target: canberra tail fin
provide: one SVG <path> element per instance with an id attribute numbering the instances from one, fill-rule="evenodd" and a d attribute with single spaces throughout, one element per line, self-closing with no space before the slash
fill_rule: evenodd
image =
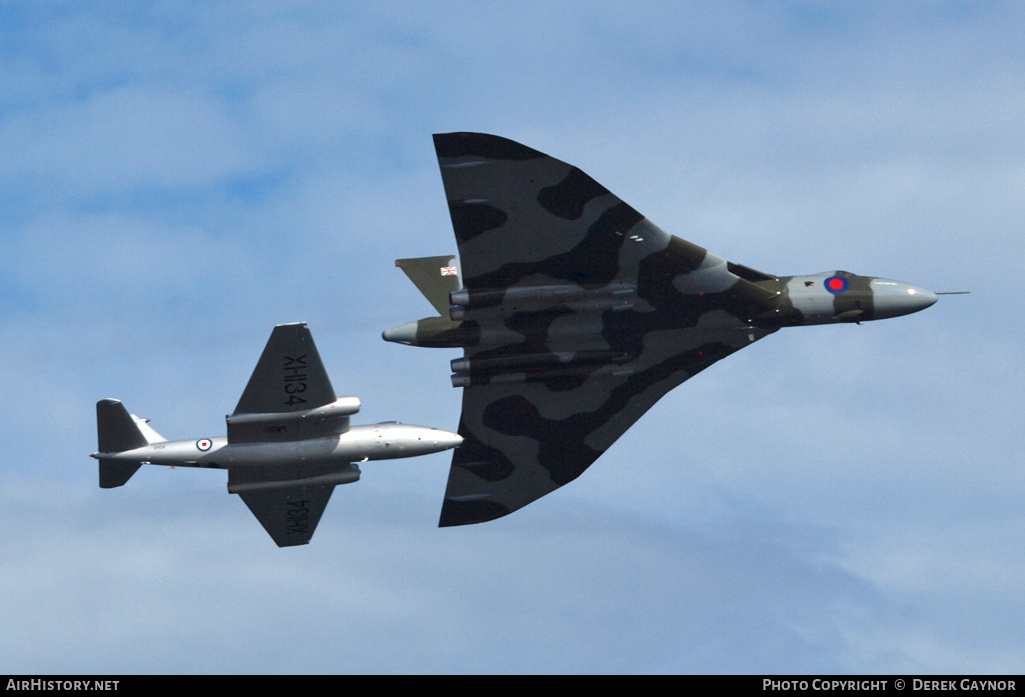
<path id="1" fill-rule="evenodd" d="M 129 414 L 121 402 L 113 399 L 105 399 L 97 403 L 98 452 L 111 454 L 135 449 L 163 439 L 141 419 Z M 141 466 L 141 462 L 132 462 L 99 457 L 99 482 L 101 488 L 112 488 L 124 485 Z M 145 433 L 140 426 L 145 426 Z"/>
<path id="2" fill-rule="evenodd" d="M 432 257 L 403 259 L 396 260 L 395 265 L 402 269 L 414 284 L 432 304 L 441 316 L 448 318 L 451 305 L 449 294 L 462 288 L 456 258 L 452 255 Z"/>

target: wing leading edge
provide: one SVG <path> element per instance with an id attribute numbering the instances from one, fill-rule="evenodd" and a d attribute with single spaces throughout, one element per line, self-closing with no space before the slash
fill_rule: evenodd
<path id="1" fill-rule="evenodd" d="M 460 256 L 464 289 L 452 296 L 465 334 L 476 338 L 465 346 L 465 358 L 453 363 L 453 384 L 465 387 L 459 432 L 465 442 L 454 452 L 440 526 L 471 524 L 504 516 L 576 478 L 667 392 L 714 363 L 776 330 L 759 327 L 758 319 L 773 311 L 779 282 L 776 277 L 737 265 L 665 232 L 577 168 L 510 140 L 483 133 L 436 134 L 435 144 Z"/>

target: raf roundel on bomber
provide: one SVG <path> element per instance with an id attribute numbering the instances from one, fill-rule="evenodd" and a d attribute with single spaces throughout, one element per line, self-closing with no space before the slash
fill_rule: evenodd
<path id="1" fill-rule="evenodd" d="M 383 339 L 414 346 L 464 348 L 464 357 L 451 361 L 453 386 L 462 387 L 461 446 L 455 450 L 440 518 L 440 526 L 474 524 L 507 515 L 576 478 L 667 392 L 714 363 L 784 327 L 877 320 L 918 312 L 936 303 L 937 294 L 911 284 L 836 270 L 803 276 L 778 276 L 733 263 L 689 242 L 665 233 L 581 170 L 514 141 L 488 134 L 452 133 L 433 136 L 458 248 L 458 262 L 453 255 L 396 261 L 441 314 L 384 331 Z"/>

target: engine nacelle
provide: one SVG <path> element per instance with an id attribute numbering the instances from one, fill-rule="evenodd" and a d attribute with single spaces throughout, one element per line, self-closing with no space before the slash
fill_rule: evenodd
<path id="1" fill-rule="evenodd" d="M 329 404 L 302 412 L 302 418 L 307 419 L 327 419 L 344 416 L 350 416 L 357 413 L 361 407 L 361 402 L 358 397 L 352 396 L 345 396 L 337 399 L 333 402 Z"/>
<path id="2" fill-rule="evenodd" d="M 613 283 L 602 287 L 587 288 L 571 284 L 524 286 L 501 289 L 462 289 L 452 292 L 449 297 L 451 304 L 450 315 L 453 320 L 460 321 L 475 316 L 493 314 L 507 314 L 526 311 L 538 311 L 564 306 L 575 311 L 580 311 L 629 309 L 633 307 L 632 299 L 636 292 L 634 284 Z"/>
<path id="3" fill-rule="evenodd" d="M 339 471 L 301 479 L 291 479 L 280 481 L 255 481 L 236 483 L 229 482 L 228 491 L 232 494 L 242 494 L 252 492 L 308 486 L 341 485 L 355 482 L 360 479 L 361 472 L 358 466 L 351 463 L 348 468 Z"/>
<path id="4" fill-rule="evenodd" d="M 451 376 L 452 386 L 456 388 L 487 384 L 530 383 L 562 378 L 606 379 L 627 377 L 635 373 L 632 367 L 613 364 L 603 365 L 573 365 L 535 370 L 525 370 L 505 372 L 475 374 L 455 373 Z"/>

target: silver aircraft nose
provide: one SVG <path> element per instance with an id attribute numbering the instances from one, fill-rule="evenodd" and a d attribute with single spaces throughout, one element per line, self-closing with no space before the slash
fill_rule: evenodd
<path id="1" fill-rule="evenodd" d="M 463 443 L 464 438 L 456 433 L 440 430 L 439 430 L 434 434 L 435 442 L 445 449 L 455 448 Z"/>
<path id="2" fill-rule="evenodd" d="M 905 283 L 883 279 L 874 279 L 869 283 L 873 294 L 873 319 L 880 319 L 910 314 L 928 308 L 937 302 L 937 295 L 932 291 Z"/>

